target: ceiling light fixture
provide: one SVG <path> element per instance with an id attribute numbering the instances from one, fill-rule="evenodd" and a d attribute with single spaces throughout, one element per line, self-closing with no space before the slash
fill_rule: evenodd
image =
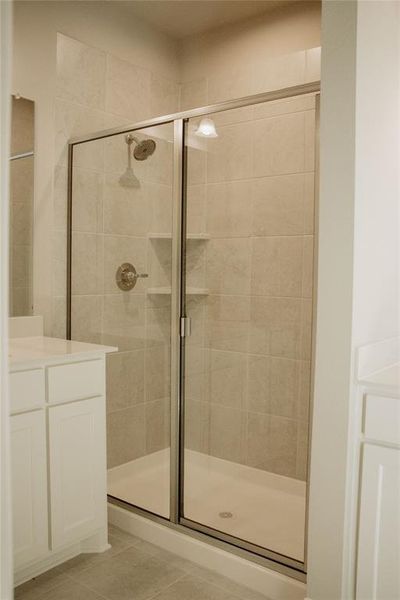
<path id="1" fill-rule="evenodd" d="M 194 134 L 200 137 L 210 138 L 214 138 L 218 137 L 215 126 L 214 121 L 210 118 L 202 118 Z"/>

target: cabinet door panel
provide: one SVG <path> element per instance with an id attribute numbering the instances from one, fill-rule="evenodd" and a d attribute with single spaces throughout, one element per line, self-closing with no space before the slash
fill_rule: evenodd
<path id="1" fill-rule="evenodd" d="M 30 562 L 46 553 L 48 548 L 47 475 L 45 413 L 41 410 L 11 417 L 12 497 L 14 558 L 16 568 Z"/>
<path id="2" fill-rule="evenodd" d="M 357 587 L 356 600 L 397 600 L 400 596 L 400 455 L 400 449 L 364 444 L 363 460 L 358 550 Z"/>
<path id="3" fill-rule="evenodd" d="M 104 525 L 106 489 L 105 474 L 105 419 L 104 398 L 100 397 L 49 408 L 50 476 L 52 536 L 52 547 L 56 548 L 64 544 L 80 540 L 94 531 Z"/>

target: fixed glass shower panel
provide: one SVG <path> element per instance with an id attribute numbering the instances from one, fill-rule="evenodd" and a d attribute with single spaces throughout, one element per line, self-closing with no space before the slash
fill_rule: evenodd
<path id="1" fill-rule="evenodd" d="M 191 335 L 185 338 L 183 480 L 183 523 L 196 529 L 260 552 L 269 551 L 271 558 L 285 556 L 300 565 L 304 560 L 309 404 L 310 399 L 314 235 L 314 189 L 315 95 L 308 95 L 210 114 L 215 127 L 191 117 L 186 124 L 186 184 L 185 286 L 184 313 L 191 319 Z"/>
<path id="2" fill-rule="evenodd" d="M 107 438 L 108 492 L 111 496 L 164 517 L 169 518 L 170 376 L 172 199 L 173 153 L 173 123 L 165 124 L 77 144 L 73 151 L 72 196 L 70 204 L 72 213 L 71 262 L 71 339 L 117 346 L 118 352 L 107 356 Z"/>

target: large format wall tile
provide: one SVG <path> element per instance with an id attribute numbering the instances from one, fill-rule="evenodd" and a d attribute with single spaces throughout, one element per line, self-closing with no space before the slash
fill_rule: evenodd
<path id="1" fill-rule="evenodd" d="M 73 295 L 71 301 L 72 324 L 71 333 L 72 339 L 79 341 L 91 343 L 102 343 L 102 326 L 103 304 L 103 297 L 100 295 Z M 65 333 L 56 337 L 65 337 Z M 65 313 L 65 307 L 63 312 Z"/>
<path id="2" fill-rule="evenodd" d="M 172 188 L 168 185 L 150 182 L 147 182 L 146 187 L 147 192 L 146 196 L 146 200 L 148 204 L 149 218 L 149 233 L 171 233 L 172 229 Z"/>
<path id="3" fill-rule="evenodd" d="M 208 182 L 228 181 L 248 178 L 252 176 L 253 166 L 253 148 L 257 151 L 257 145 L 253 144 L 253 131 L 252 124 L 242 123 L 233 125 L 229 125 L 219 128 L 218 138 L 208 140 L 207 155 L 207 174 Z"/>
<path id="4" fill-rule="evenodd" d="M 107 412 L 111 412 L 137 404 L 144 402 L 144 350 L 130 352 L 120 352 L 107 355 L 107 371 L 106 375 L 107 389 Z"/>
<path id="5" fill-rule="evenodd" d="M 130 188 L 121 186 L 118 180 L 118 175 L 112 174 L 105 175 L 104 196 L 104 232 L 113 234 L 133 236 L 147 236 L 149 229 L 149 208 L 148 195 L 146 192 L 146 184 L 141 184 L 140 188 Z"/>
<path id="6" fill-rule="evenodd" d="M 255 93 L 260 93 L 284 88 L 302 84 L 305 78 L 306 60 L 306 51 L 301 51 L 279 56 L 275 56 L 266 60 L 259 61 L 255 66 L 257 76 L 255 79 Z"/>
<path id="7" fill-rule="evenodd" d="M 270 298 L 263 296 L 253 296 L 251 306 L 250 351 L 254 353 L 287 358 L 301 358 L 301 346 L 302 300 L 295 298 Z"/>
<path id="8" fill-rule="evenodd" d="M 107 418 L 107 463 L 109 468 L 128 462 L 145 454 L 145 406 L 143 403 L 128 408 L 108 413 Z"/>
<path id="9" fill-rule="evenodd" d="M 224 294 L 247 294 L 250 290 L 250 282 L 251 276 L 249 267 L 250 263 L 250 240 L 247 238 L 218 238 L 209 240 L 207 250 L 207 286 L 212 293 Z"/>
<path id="10" fill-rule="evenodd" d="M 251 292 L 257 295 L 291 297 L 300 297 L 302 289 L 302 266 L 303 238 L 295 236 L 287 237 L 276 237 L 267 237 L 253 238 L 252 242 L 251 275 Z"/>
<path id="11" fill-rule="evenodd" d="M 308 421 L 306 422 L 301 421 L 298 423 L 297 438 L 297 444 L 296 467 L 296 477 L 305 481 L 307 477 L 308 463 L 308 456 L 309 434 L 309 425 Z"/>
<path id="12" fill-rule="evenodd" d="M 115 57 L 108 54 L 107 59 L 106 94 L 106 100 L 105 107 L 106 111 L 129 119 L 134 123 L 147 118 L 151 117 L 150 96 L 150 91 L 151 73 L 147 70 Z"/>
<path id="13" fill-rule="evenodd" d="M 122 351 L 129 350 L 140 349 L 144 347 L 145 339 L 145 325 L 144 321 L 145 315 L 145 300 L 143 295 L 135 294 L 127 294 L 123 292 L 115 294 L 108 294 L 104 296 L 103 333 L 103 343 L 116 346 Z"/>
<path id="14" fill-rule="evenodd" d="M 243 448 L 245 420 L 245 413 L 238 409 L 234 409 L 215 404 L 210 405 L 209 440 L 209 453 L 213 456 L 237 462 L 243 462 Z"/>
<path id="15" fill-rule="evenodd" d="M 254 117 L 256 120 L 280 115 L 289 114 L 315 109 L 315 97 L 312 93 L 311 95 L 302 95 L 287 99 L 257 104 L 254 108 Z"/>
<path id="16" fill-rule="evenodd" d="M 100 50 L 91 47 L 67 36 L 61 34 L 57 34 L 57 96 L 65 100 L 104 110 L 105 98 L 106 53 Z"/>
<path id="17" fill-rule="evenodd" d="M 316 81 L 320 80 L 321 60 L 321 47 L 317 47 L 310 49 L 306 50 L 306 81 Z"/>
<path id="18" fill-rule="evenodd" d="M 303 234 L 305 225 L 304 208 L 304 174 L 294 174 L 271 177 L 263 177 L 253 181 L 253 200 L 252 231 L 253 235 L 261 236 L 288 235 L 298 235 Z"/>
<path id="19" fill-rule="evenodd" d="M 304 114 L 300 113 L 295 113 L 258 121 L 253 125 L 254 155 L 254 176 L 257 177 L 296 173 L 304 172 L 305 149 L 305 131 Z"/>
<path id="20" fill-rule="evenodd" d="M 169 397 L 170 389 L 170 352 L 169 343 L 148 348 L 146 348 L 145 355 L 145 398 L 146 402 L 162 399 Z"/>
<path id="21" fill-rule="evenodd" d="M 72 258 L 72 268 L 74 275 L 72 279 L 72 294 L 101 294 L 103 291 L 103 264 L 104 260 L 103 251 L 103 240 L 102 236 L 95 234 L 74 232 L 72 238 L 73 249 Z"/>
<path id="22" fill-rule="evenodd" d="M 74 199 L 72 218 L 72 226 L 74 232 L 99 233 L 103 231 L 103 190 L 104 188 L 103 175 L 97 171 L 93 171 L 76 167 L 74 170 L 73 187 L 72 191 Z"/>
<path id="23" fill-rule="evenodd" d="M 150 93 L 151 113 L 151 117 L 161 116 L 175 113 L 179 111 L 180 90 L 180 86 L 176 83 L 152 73 L 150 81 Z"/>
<path id="24" fill-rule="evenodd" d="M 250 355 L 248 362 L 247 405 L 249 411 L 286 417 L 294 419 L 298 419 L 299 389 L 299 384 L 301 364 L 298 360 L 255 355 Z"/>
<path id="25" fill-rule="evenodd" d="M 247 368 L 247 354 L 212 350 L 210 353 L 210 366 L 209 399 L 211 403 L 218 404 L 235 408 L 244 408 L 246 392 Z"/>
<path id="26" fill-rule="evenodd" d="M 146 443 L 146 454 L 159 451 L 170 446 L 170 407 L 169 398 L 158 400 L 145 403 L 145 421 Z"/>
<path id="27" fill-rule="evenodd" d="M 216 74 L 208 78 L 208 102 L 212 104 L 234 99 L 253 94 L 256 86 L 255 81 L 256 77 L 253 69 L 247 66 L 240 68 L 236 68 L 234 77 L 231 72 L 230 74 L 225 72 Z"/>
<path id="28" fill-rule="evenodd" d="M 67 143 L 72 138 L 92 133 L 102 129 L 104 126 L 104 113 L 98 110 L 69 102 L 60 99 L 56 99 L 55 104 L 55 126 L 56 130 L 55 149 L 55 165 L 62 163 L 66 166 L 68 161 L 67 152 Z M 103 140 L 98 141 L 93 141 L 75 146 L 74 151 L 74 165 L 94 169 L 102 172 L 104 164 Z"/>
<path id="29" fill-rule="evenodd" d="M 252 226 L 252 202 L 253 184 L 251 180 L 235 181 L 207 185 L 207 232 L 214 237 L 244 237 L 250 235 Z"/>
<path id="30" fill-rule="evenodd" d="M 213 349 L 228 350 L 242 352 L 248 352 L 250 315 L 251 302 L 249 295 L 211 295 L 208 299 L 206 312 L 205 333 L 205 339 L 206 345 Z"/>
<path id="31" fill-rule="evenodd" d="M 251 466 L 275 473 L 292 477 L 296 476 L 297 444 L 297 426 L 296 421 L 272 415 L 262 415 L 255 413 L 249 413 L 248 418 L 247 445 L 247 462 Z"/>

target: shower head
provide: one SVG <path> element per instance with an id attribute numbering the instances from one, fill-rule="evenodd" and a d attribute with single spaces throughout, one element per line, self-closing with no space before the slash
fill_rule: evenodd
<path id="1" fill-rule="evenodd" d="M 132 166 L 128 165 L 124 173 L 120 176 L 119 181 L 120 185 L 124 187 L 135 188 L 136 188 L 140 187 L 140 183 L 133 171 Z"/>
<path id="2" fill-rule="evenodd" d="M 127 166 L 125 172 L 120 176 L 119 180 L 119 184 L 124 187 L 132 188 L 136 188 L 140 187 L 140 183 L 135 175 L 131 165 L 131 156 L 130 147 L 133 142 L 137 140 L 129 134 L 125 136 L 125 141 L 127 145 L 128 159 Z"/>
<path id="3" fill-rule="evenodd" d="M 156 148 L 156 142 L 151 139 L 146 139 L 139 142 L 135 138 L 136 145 L 133 151 L 133 155 L 135 159 L 139 161 L 143 161 L 153 154 Z"/>

